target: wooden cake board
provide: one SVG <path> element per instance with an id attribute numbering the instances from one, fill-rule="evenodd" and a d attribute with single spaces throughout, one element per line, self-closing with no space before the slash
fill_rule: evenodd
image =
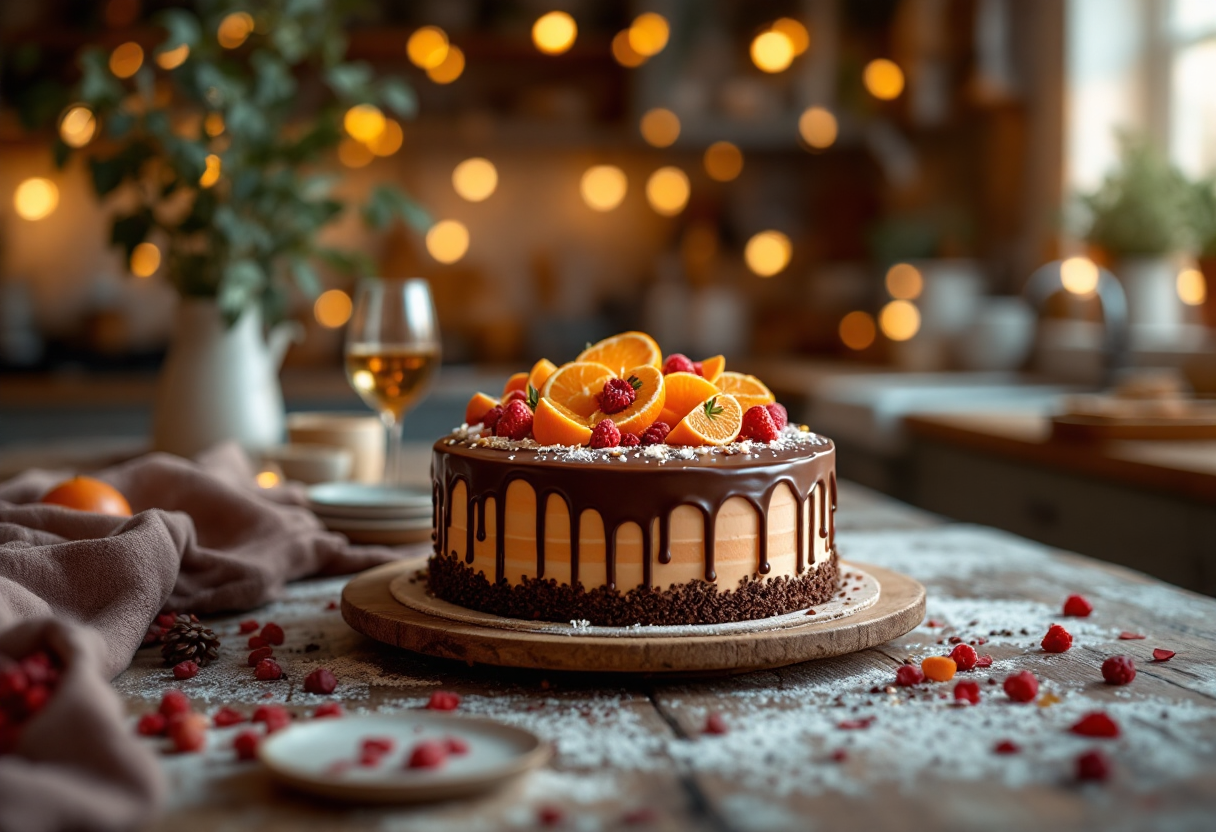
<path id="1" fill-rule="evenodd" d="M 391 595 L 390 584 L 405 572 L 419 569 L 420 561 L 413 559 L 377 567 L 353 578 L 343 590 L 341 608 L 344 619 L 353 629 L 378 641 L 434 657 L 498 666 L 563 671 L 625 673 L 736 673 L 783 666 L 860 651 L 906 634 L 920 624 L 925 615 L 925 590 L 919 582 L 895 572 L 868 564 L 861 567 L 880 581 L 881 595 L 874 605 L 839 619 L 817 622 L 810 615 L 805 625 L 755 632 L 707 636 L 621 637 L 526 632 L 458 622 L 407 607 Z"/>

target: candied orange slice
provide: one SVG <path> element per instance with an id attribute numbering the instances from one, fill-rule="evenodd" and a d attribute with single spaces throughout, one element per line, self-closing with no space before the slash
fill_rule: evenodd
<path id="1" fill-rule="evenodd" d="M 582 417 L 550 398 L 541 398 L 536 408 L 533 421 L 533 435 L 536 441 L 542 445 L 586 445 L 590 442 L 591 430 Z"/>
<path id="2" fill-rule="evenodd" d="M 616 374 L 608 367 L 594 362 L 577 361 L 565 364 L 558 368 L 550 375 L 540 393 L 542 398 L 552 399 L 581 418 L 590 417 L 598 408 L 597 395 L 602 392 L 605 382 Z"/>
<path id="3" fill-rule="evenodd" d="M 657 420 L 663 422 L 672 427 L 682 420 L 694 408 L 719 391 L 716 385 L 694 373 L 686 372 L 673 372 L 664 376 L 665 396 L 664 408 Z"/>
<path id="4" fill-rule="evenodd" d="M 716 384 L 725 367 L 725 360 L 723 355 L 718 355 L 705 359 L 701 362 L 702 368 L 702 374 L 705 379 Z"/>
<path id="5" fill-rule="evenodd" d="M 630 331 L 610 337 L 588 347 L 576 358 L 577 362 L 596 362 L 607 366 L 620 376 L 625 378 L 627 370 L 643 365 L 650 365 L 657 369 L 662 367 L 662 356 L 660 348 L 653 338 L 642 332 Z"/>
<path id="6" fill-rule="evenodd" d="M 588 421 L 593 426 L 603 419 L 611 419 L 622 433 L 634 433 L 640 436 L 642 432 L 657 420 L 663 409 L 666 395 L 665 378 L 659 369 L 649 364 L 632 367 L 621 375 L 633 384 L 636 392 L 636 399 L 629 407 L 622 411 L 612 414 L 607 414 L 597 409 L 590 417 Z"/>
<path id="7" fill-rule="evenodd" d="M 699 404 L 674 427 L 666 437 L 666 445 L 725 445 L 735 440 L 739 433 L 742 423 L 743 408 L 733 395 L 722 393 L 717 393 Z"/>
<path id="8" fill-rule="evenodd" d="M 753 406 L 774 403 L 776 399 L 772 392 L 758 379 L 754 376 L 735 372 L 722 372 L 715 383 L 723 393 L 728 393 L 735 397 L 744 411 Z"/>
<path id="9" fill-rule="evenodd" d="M 466 408 L 465 415 L 465 423 L 471 425 L 480 423 L 482 417 L 486 412 L 500 403 L 500 400 L 478 391 L 470 400 Z"/>
<path id="10" fill-rule="evenodd" d="M 521 372 L 511 375 L 504 387 L 503 394 L 504 399 L 510 393 L 515 390 L 526 393 L 526 389 L 528 382 L 528 373 Z"/>
<path id="11" fill-rule="evenodd" d="M 557 369 L 554 363 L 545 358 L 541 358 L 532 368 L 528 375 L 527 384 L 530 385 L 539 392 L 543 389 L 545 383 L 553 372 Z"/>

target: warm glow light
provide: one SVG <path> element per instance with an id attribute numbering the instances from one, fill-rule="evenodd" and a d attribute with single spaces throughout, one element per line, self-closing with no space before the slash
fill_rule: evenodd
<path id="1" fill-rule="evenodd" d="M 279 484 L 281 479 L 277 472 L 270 470 L 263 470 L 256 475 L 255 480 L 257 484 L 260 488 L 267 489 L 273 488 Z"/>
<path id="2" fill-rule="evenodd" d="M 64 143 L 73 148 L 79 148 L 88 144 L 96 134 L 97 128 L 97 121 L 93 113 L 89 108 L 82 105 L 75 105 L 67 109 L 60 121 L 59 128 L 59 134 Z"/>
<path id="3" fill-rule="evenodd" d="M 368 149 L 377 156 L 385 157 L 390 156 L 399 150 L 403 143 L 403 130 L 399 122 L 390 118 L 386 120 L 384 130 L 367 144 Z"/>
<path id="4" fill-rule="evenodd" d="M 1179 297 L 1184 304 L 1191 306 L 1199 306 L 1205 304 L 1207 293 L 1206 281 L 1203 273 L 1193 268 L 1187 268 L 1178 273 L 1176 286 Z"/>
<path id="5" fill-rule="evenodd" d="M 923 278 L 921 272 L 915 267 L 907 263 L 897 263 L 888 270 L 885 277 L 885 284 L 888 292 L 892 298 L 906 300 L 913 300 L 919 297 L 923 290 Z"/>
<path id="6" fill-rule="evenodd" d="M 542 16 L 534 24 L 532 30 L 533 42 L 540 51 L 546 54 L 555 55 L 561 54 L 569 50 L 574 43 L 577 36 L 577 26 L 574 20 L 568 13 L 561 11 L 553 11 Z"/>
<path id="7" fill-rule="evenodd" d="M 134 75 L 142 66 L 144 55 L 142 47 L 134 42 L 126 42 L 115 48 L 109 59 L 109 67 L 112 73 L 119 78 L 128 78 Z"/>
<path id="8" fill-rule="evenodd" d="M 919 311 L 914 304 L 906 300 L 893 300 L 886 304 L 882 309 L 879 316 L 879 323 L 882 333 L 892 341 L 906 341 L 915 336 L 920 327 L 921 320 Z"/>
<path id="9" fill-rule="evenodd" d="M 443 220 L 432 226 L 426 235 L 425 242 L 428 251 L 434 259 L 441 263 L 450 264 L 457 262 L 465 255 L 469 246 L 469 234 L 467 228 L 457 220 Z"/>
<path id="10" fill-rule="evenodd" d="M 497 187 L 498 177 L 496 167 L 487 159 L 476 157 L 465 160 L 457 165 L 452 174 L 453 187 L 461 197 L 471 202 L 483 201 L 493 194 Z"/>
<path id="11" fill-rule="evenodd" d="M 254 20 L 248 12 L 238 11 L 229 14 L 223 18 L 217 29 L 217 40 L 224 49 L 235 49 L 240 47 L 254 30 Z"/>
<path id="12" fill-rule="evenodd" d="M 189 45 L 183 43 L 177 47 L 159 52 L 155 57 L 155 61 L 162 69 L 171 70 L 181 66 L 188 58 L 190 51 Z"/>
<path id="13" fill-rule="evenodd" d="M 610 165 L 598 165 L 588 169 L 582 177 L 580 185 L 581 194 L 586 204 L 594 210 L 604 212 L 614 209 L 622 202 L 627 190 L 627 179 L 625 174 L 620 168 Z"/>
<path id="14" fill-rule="evenodd" d="M 434 26 L 424 26 L 412 33 L 407 42 L 407 54 L 411 62 L 420 68 L 425 70 L 437 67 L 443 63 L 449 50 L 449 38 L 443 30 Z"/>
<path id="15" fill-rule="evenodd" d="M 904 74 L 898 65 L 887 59 L 875 59 L 865 66 L 863 77 L 864 85 L 871 95 L 881 100 L 892 100 L 898 97 L 903 90 L 905 83 Z"/>
<path id="16" fill-rule="evenodd" d="M 789 263 L 792 253 L 792 245 L 788 237 L 779 231 L 767 230 L 756 234 L 749 239 L 745 247 L 744 254 L 745 261 L 752 272 L 761 277 L 771 277 L 783 271 Z"/>
<path id="17" fill-rule="evenodd" d="M 131 273 L 137 277 L 148 278 L 155 274 L 161 264 L 162 258 L 160 250 L 154 243 L 144 242 L 135 246 L 132 252 L 129 265 Z"/>
<path id="18" fill-rule="evenodd" d="M 428 78 L 438 84 L 448 84 L 453 82 L 461 76 L 465 67 L 465 57 L 463 51 L 455 45 L 451 45 L 448 49 L 443 61 L 437 66 L 426 70 Z"/>
<path id="19" fill-rule="evenodd" d="M 1060 270 L 1061 281 L 1066 291 L 1079 296 L 1088 296 L 1096 290 L 1099 282 L 1099 269 L 1091 260 L 1085 257 L 1072 257 L 1063 261 Z"/>
<path id="20" fill-rule="evenodd" d="M 838 123 L 836 117 L 826 108 L 817 106 L 806 109 L 799 119 L 799 132 L 803 140 L 812 148 L 818 150 L 826 149 L 836 142 L 838 131 Z"/>
<path id="21" fill-rule="evenodd" d="M 873 316 L 866 312 L 858 310 L 848 313 L 839 323 L 838 334 L 843 344 L 850 349 L 858 351 L 865 350 L 874 343 L 876 336 L 876 326 Z"/>
<path id="22" fill-rule="evenodd" d="M 772 24 L 772 29 L 785 35 L 790 41 L 793 47 L 795 56 L 801 55 L 807 51 L 810 45 L 810 34 L 806 26 L 796 19 L 785 17 L 777 20 Z"/>
<path id="23" fill-rule="evenodd" d="M 323 327 L 335 329 L 345 325 L 351 317 L 353 307 L 350 296 L 344 291 L 340 289 L 330 289 L 320 294 L 314 303 L 313 311 L 315 320 Z"/>
<path id="24" fill-rule="evenodd" d="M 224 117 L 219 112 L 211 112 L 205 118 L 203 124 L 204 130 L 208 136 L 213 138 L 223 134 L 225 127 Z"/>
<path id="25" fill-rule="evenodd" d="M 733 180 L 739 176 L 743 167 L 743 156 L 738 147 L 728 141 L 719 141 L 709 146 L 704 154 L 703 161 L 708 175 L 716 181 L 725 182 Z"/>
<path id="26" fill-rule="evenodd" d="M 367 145 L 350 138 L 344 138 L 339 144 L 337 150 L 339 161 L 348 168 L 361 168 L 371 163 L 375 159 L 375 154 Z"/>
<path id="27" fill-rule="evenodd" d="M 670 110 L 663 108 L 654 108 L 645 113 L 640 122 L 640 132 L 647 143 L 655 147 L 664 148 L 673 144 L 678 138 L 681 127 L 679 118 Z"/>
<path id="28" fill-rule="evenodd" d="M 613 37 L 612 46 L 612 53 L 617 62 L 623 66 L 631 68 L 637 67 L 646 62 L 647 56 L 638 53 L 632 46 L 630 42 L 630 30 L 623 30 Z"/>
<path id="29" fill-rule="evenodd" d="M 758 68 L 767 73 L 775 73 L 782 72 L 790 66 L 795 55 L 794 45 L 790 38 L 783 32 L 771 30 L 759 34 L 752 41 L 750 51 L 752 61 Z"/>
<path id="30" fill-rule="evenodd" d="M 352 107 L 346 112 L 343 122 L 345 130 L 352 138 L 365 143 L 373 141 L 385 130 L 386 120 L 381 110 L 373 104 L 361 104 Z"/>
<path id="31" fill-rule="evenodd" d="M 640 55 L 647 57 L 651 57 L 661 52 L 668 42 L 670 31 L 669 24 L 665 18 L 657 13 L 647 12 L 636 17 L 628 31 L 629 44 L 634 51 Z"/>
<path id="32" fill-rule="evenodd" d="M 689 177 L 680 169 L 672 165 L 657 170 L 649 177 L 646 187 L 646 196 L 653 209 L 658 213 L 665 216 L 673 216 L 681 212 L 687 204 L 690 193 Z"/>
<path id="33" fill-rule="evenodd" d="M 219 156 L 215 154 L 208 154 L 205 159 L 205 170 L 199 180 L 199 185 L 203 188 L 210 188 L 219 180 L 221 173 L 221 160 Z"/>
<path id="34" fill-rule="evenodd" d="M 59 197 L 57 186 L 49 179 L 38 177 L 25 179 L 17 188 L 14 194 L 14 207 L 18 215 L 24 219 L 34 221 L 43 219 L 52 213 L 57 206 Z"/>

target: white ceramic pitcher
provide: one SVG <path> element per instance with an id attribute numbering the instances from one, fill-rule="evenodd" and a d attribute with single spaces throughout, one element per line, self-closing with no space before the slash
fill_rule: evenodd
<path id="1" fill-rule="evenodd" d="M 179 305 L 173 337 L 158 383 L 153 423 L 153 448 L 190 457 L 220 441 L 233 439 L 252 452 L 278 444 L 283 440 L 285 413 L 278 372 L 289 344 L 303 332 L 295 322 L 280 323 L 265 337 L 260 306 L 253 302 L 231 327 L 227 327 L 214 300 L 184 298 Z"/>

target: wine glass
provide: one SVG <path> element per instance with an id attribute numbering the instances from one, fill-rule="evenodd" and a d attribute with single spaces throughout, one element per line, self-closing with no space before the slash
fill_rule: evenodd
<path id="1" fill-rule="evenodd" d="M 348 381 L 364 401 L 379 413 L 389 439 L 384 481 L 389 486 L 403 485 L 402 436 L 404 415 L 425 396 L 440 364 L 441 350 L 436 315 L 427 281 L 420 279 L 389 279 L 365 278 L 358 282 L 353 313 L 346 336 L 345 365 Z"/>

